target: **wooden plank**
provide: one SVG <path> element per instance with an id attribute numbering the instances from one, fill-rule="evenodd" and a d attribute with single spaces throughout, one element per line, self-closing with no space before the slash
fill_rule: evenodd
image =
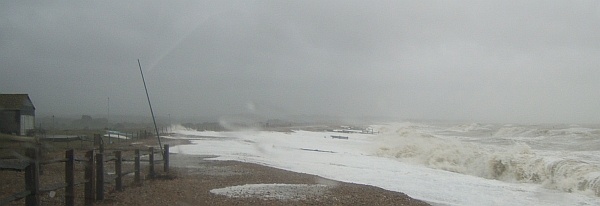
<path id="1" fill-rule="evenodd" d="M 28 142 L 35 143 L 36 141 L 34 137 L 22 136 L 11 135 L 0 133 L 0 139 L 6 140 L 10 140 L 24 142 Z"/>
<path id="2" fill-rule="evenodd" d="M 19 159 L 19 156 L 10 155 L 8 156 L 4 156 L 0 157 L 0 159 Z"/>
<path id="3" fill-rule="evenodd" d="M 66 183 L 55 183 L 57 184 L 53 184 L 44 188 L 40 189 L 39 192 L 42 193 L 53 191 L 64 188 L 68 187 Z"/>
<path id="4" fill-rule="evenodd" d="M 62 135 L 58 135 L 53 137 L 40 138 L 41 142 L 42 141 L 50 142 L 48 141 L 55 142 L 69 142 L 82 140 L 80 136 L 74 136 Z"/>
<path id="5" fill-rule="evenodd" d="M 104 158 L 104 162 L 107 162 L 116 160 L 116 157 L 112 156 L 108 156 Z"/>
<path id="6" fill-rule="evenodd" d="M 0 161 L 0 170 L 6 170 L 21 171 L 25 170 L 25 168 L 30 164 L 26 161 Z"/>
<path id="7" fill-rule="evenodd" d="M 55 159 L 53 160 L 45 161 L 38 163 L 41 165 L 53 164 L 54 163 L 66 162 L 69 160 L 65 159 Z"/>
<path id="8" fill-rule="evenodd" d="M 0 200 L 0 205 L 4 205 L 11 202 L 19 200 L 29 195 L 30 193 L 30 191 L 23 191 L 25 192 L 16 193 L 8 196 L 1 199 Z"/>
<path id="9" fill-rule="evenodd" d="M 154 165 L 155 164 L 157 163 L 161 163 L 164 161 L 161 159 L 157 160 L 153 160 Z M 150 160 L 140 160 L 140 162 L 150 162 Z"/>
<path id="10" fill-rule="evenodd" d="M 90 160 L 87 158 L 79 158 L 75 157 L 74 161 L 79 162 L 86 162 Z"/>

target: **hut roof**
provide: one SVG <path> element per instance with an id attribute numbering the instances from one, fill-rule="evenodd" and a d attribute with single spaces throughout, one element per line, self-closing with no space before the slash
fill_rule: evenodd
<path id="1" fill-rule="evenodd" d="M 35 111 L 35 108 L 32 103 L 30 98 L 29 98 L 28 94 L 0 94 L 0 110 L 20 110 L 28 106 L 34 109 Z"/>

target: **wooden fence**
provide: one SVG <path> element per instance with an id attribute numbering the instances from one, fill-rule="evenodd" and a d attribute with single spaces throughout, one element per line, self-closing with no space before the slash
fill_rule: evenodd
<path id="1" fill-rule="evenodd" d="M 108 132 L 105 135 L 101 134 L 95 134 L 91 137 L 87 135 L 48 135 L 44 134 L 35 138 L 31 137 L 31 142 L 41 141 L 42 142 L 63 142 L 67 144 L 67 147 L 74 148 L 77 146 L 71 142 L 79 142 L 80 148 L 84 149 L 84 144 L 88 145 L 88 142 L 93 142 L 93 146 L 99 146 L 101 141 L 105 138 L 109 144 L 125 141 L 150 139 L 148 138 L 156 137 L 156 135 L 152 133 L 145 130 L 139 130 L 135 132 L 106 131 Z"/>
<path id="2" fill-rule="evenodd" d="M 41 161 L 39 148 L 31 148 L 27 149 L 25 160 L 17 161 L 0 161 L 0 170 L 9 170 L 25 172 L 25 191 L 18 192 L 7 196 L 0 196 L 0 205 L 19 200 L 25 198 L 25 205 L 41 205 L 41 194 L 65 188 L 64 189 L 65 194 L 64 199 L 65 205 L 75 205 L 75 186 L 85 184 L 84 195 L 85 201 L 85 205 L 92 205 L 95 200 L 104 200 L 105 188 L 105 183 L 110 183 L 115 180 L 115 191 L 123 191 L 123 176 L 134 173 L 134 185 L 140 185 L 141 181 L 141 170 L 140 163 L 142 162 L 140 150 L 136 149 L 134 155 L 128 159 L 122 156 L 122 150 L 113 151 L 114 156 L 106 156 L 102 143 L 97 154 L 94 150 L 87 151 L 84 158 L 77 158 L 73 149 L 65 151 L 65 159 L 60 159 L 48 161 Z M 65 176 L 64 183 L 50 185 L 40 188 L 40 165 L 55 164 L 58 163 L 65 163 Z M 158 162 L 164 162 L 164 172 L 169 171 L 169 145 L 165 144 L 162 156 L 163 160 L 155 160 L 154 155 L 162 151 L 155 152 L 153 147 L 150 147 L 148 152 L 149 160 L 147 160 L 149 164 L 148 176 L 151 178 L 155 177 L 154 165 Z M 82 162 L 84 165 L 84 179 L 75 180 L 75 162 Z M 122 166 L 124 161 L 129 161 L 134 162 L 134 171 L 122 171 Z M 108 175 L 105 169 L 106 163 L 114 161 L 114 175 Z"/>

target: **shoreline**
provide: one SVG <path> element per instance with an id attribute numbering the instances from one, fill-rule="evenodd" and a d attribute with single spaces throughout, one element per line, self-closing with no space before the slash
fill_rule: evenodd
<path id="1" fill-rule="evenodd" d="M 171 154 L 171 172 L 158 179 L 145 181 L 141 187 L 130 187 L 121 192 L 111 193 L 103 201 L 99 201 L 94 205 L 229 205 L 409 205 L 420 206 L 429 204 L 423 201 L 414 199 L 402 193 L 390 191 L 373 186 L 341 182 L 327 179 L 314 175 L 299 173 L 257 164 L 233 161 L 205 160 L 214 156 L 201 156 L 181 154 Z M 323 185 L 327 186 L 325 191 L 307 198 L 271 198 L 279 191 L 271 190 L 259 193 L 251 191 L 245 197 L 230 197 L 212 192 L 217 189 L 221 190 L 236 186 L 245 186 L 249 188 L 263 185 Z M 292 194 L 302 194 L 305 190 L 294 190 Z"/>
<path id="2" fill-rule="evenodd" d="M 114 182 L 106 184 L 105 200 L 94 202 L 94 205 L 176 205 L 180 206 L 195 205 L 409 205 L 420 206 L 429 204 L 423 201 L 412 198 L 400 192 L 389 191 L 378 187 L 337 181 L 324 178 L 315 175 L 300 173 L 258 164 L 236 161 L 208 160 L 218 155 L 205 156 L 171 153 L 170 158 L 170 171 L 166 173 L 162 171 L 162 165 L 156 165 L 157 178 L 153 179 L 146 177 L 139 186 L 134 184 L 132 175 L 124 176 L 124 191 L 115 191 Z M 23 172 L 0 171 L 0 178 L 2 183 L 0 189 L 0 198 L 17 191 L 24 190 L 23 177 Z M 41 184 L 45 186 L 62 181 L 64 177 L 64 167 L 61 163 L 44 166 L 44 173 L 41 177 Z M 118 143 L 110 146 L 111 150 L 155 147 L 155 140 L 148 140 Z M 44 204 L 61 204 L 64 194 L 64 190 L 60 189 L 54 194 L 44 193 L 41 197 Z M 47 159 L 63 158 L 64 148 L 54 148 L 44 154 Z M 163 143 L 172 146 L 191 144 L 190 140 L 163 138 Z M 78 205 L 83 203 L 83 192 L 77 192 L 75 201 Z M 7 203 L 7 205 L 24 205 L 24 198 L 18 201 Z M 243 196 L 232 196 L 227 193 L 242 191 Z M 21 143 L 12 144 L 15 149 L 22 147 Z M 83 185 L 78 185 L 76 191 L 83 191 Z M 147 174 L 148 168 L 143 166 L 142 173 Z M 82 171 L 82 164 L 77 164 L 78 171 Z M 85 150 L 81 148 L 76 151 L 80 153 Z M 134 167 L 131 163 L 125 167 Z M 78 176 L 84 174 L 77 171 Z"/>

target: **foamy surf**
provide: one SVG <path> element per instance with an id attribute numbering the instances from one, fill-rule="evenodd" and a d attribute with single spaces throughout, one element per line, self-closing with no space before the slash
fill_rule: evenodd
<path id="1" fill-rule="evenodd" d="M 401 161 L 424 165 L 431 168 L 509 182 L 532 183 L 539 184 L 547 188 L 571 193 L 575 192 L 589 195 L 600 196 L 600 166 L 594 164 L 584 160 L 574 159 L 569 155 L 569 151 L 553 152 L 536 152 L 526 142 L 532 142 L 531 138 L 536 138 L 540 143 L 552 137 L 556 138 L 566 136 L 574 139 L 591 136 L 595 130 L 589 129 L 566 129 L 550 130 L 537 128 L 517 127 L 504 127 L 497 130 L 491 138 L 498 139 L 509 137 L 511 143 L 507 145 L 505 141 L 489 141 L 487 136 L 481 137 L 479 142 L 472 137 L 466 142 L 456 138 L 437 134 L 442 132 L 412 125 L 397 126 L 393 130 L 382 126 L 380 129 L 394 132 L 383 134 L 379 140 L 380 145 L 375 153 L 378 156 L 396 159 Z M 469 125 L 464 127 L 467 132 L 477 130 L 477 125 Z M 518 141 L 520 136 L 525 141 Z M 456 131 L 456 127 L 449 129 Z"/>
<path id="2" fill-rule="evenodd" d="M 172 152 L 200 155 L 216 155 L 215 160 L 233 160 L 255 163 L 292 171 L 316 175 L 333 180 L 371 185 L 393 191 L 403 192 L 415 198 L 439 205 L 600 205 L 600 199 L 596 195 L 597 175 L 593 172 L 585 172 L 596 170 L 592 160 L 598 159 L 600 153 L 590 153 L 586 151 L 565 151 L 556 149 L 556 145 L 573 147 L 577 145 L 593 145 L 588 142 L 580 143 L 559 144 L 555 141 L 550 144 L 542 141 L 563 139 L 562 136 L 542 136 L 521 138 L 516 134 L 499 135 L 497 131 L 504 127 L 523 127 L 518 125 L 498 125 L 482 124 L 454 125 L 400 123 L 386 125 L 372 126 L 378 134 L 343 134 L 349 138 L 342 140 L 327 137 L 340 134 L 329 131 L 301 131 L 285 132 L 239 131 L 219 132 L 183 130 L 176 133 L 174 138 L 188 138 L 194 145 L 182 145 L 172 149 Z M 532 129 L 548 129 L 532 126 L 523 126 Z M 564 128 L 550 128 L 551 132 Z"/>

